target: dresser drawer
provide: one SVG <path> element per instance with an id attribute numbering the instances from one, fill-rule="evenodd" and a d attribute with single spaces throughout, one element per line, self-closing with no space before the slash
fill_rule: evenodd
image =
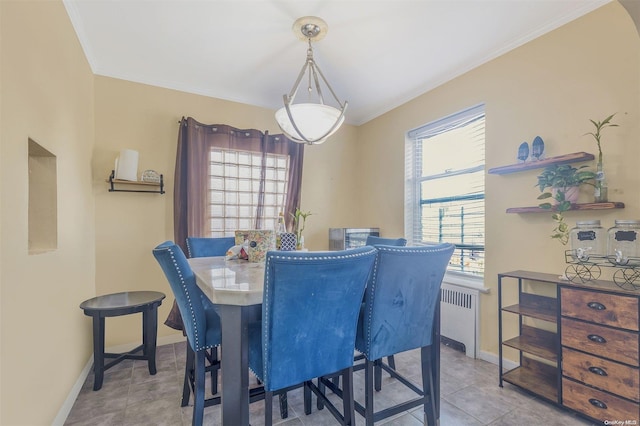
<path id="1" fill-rule="evenodd" d="M 609 394 L 572 381 L 563 377 L 562 384 L 562 403 L 566 406 L 605 423 L 606 424 L 640 424 L 639 413 L 639 405 L 637 404 Z M 622 423 L 613 423 L 613 421 L 618 421 Z"/>
<path id="2" fill-rule="evenodd" d="M 571 317 L 593 322 L 636 331 L 639 331 L 638 298 L 610 294 L 563 287 L 561 289 L 561 315 Z"/>
<path id="3" fill-rule="evenodd" d="M 600 356 L 606 358 L 618 361 L 634 366 L 638 366 L 639 356 L 639 334 L 635 332 L 619 330 L 566 318 L 561 318 L 561 345 L 573 348 Z"/>
<path id="4" fill-rule="evenodd" d="M 567 348 L 562 348 L 562 371 L 564 375 L 598 388 L 635 401 L 640 403 L 640 369 L 628 366 L 572 350 Z"/>

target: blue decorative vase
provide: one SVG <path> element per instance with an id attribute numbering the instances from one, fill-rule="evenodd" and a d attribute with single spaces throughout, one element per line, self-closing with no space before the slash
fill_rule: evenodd
<path id="1" fill-rule="evenodd" d="M 280 250 L 283 251 L 291 251 L 296 250 L 297 239 L 295 233 L 282 233 L 281 236 L 281 241 Z"/>

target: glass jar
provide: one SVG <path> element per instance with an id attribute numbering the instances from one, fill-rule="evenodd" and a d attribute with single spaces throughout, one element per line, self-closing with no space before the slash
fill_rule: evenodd
<path id="1" fill-rule="evenodd" d="M 640 220 L 615 220 L 615 226 L 608 230 L 607 245 L 607 253 L 611 262 L 620 265 L 636 264 L 640 263 L 640 240 L 637 238 L 640 231 Z"/>
<path id="2" fill-rule="evenodd" d="M 591 220 L 587 221 L 577 221 L 575 227 L 571 229 L 569 235 L 572 259 L 580 261 L 588 261 L 590 256 L 597 255 L 603 256 L 606 251 L 606 233 L 601 225 L 600 220 Z"/>

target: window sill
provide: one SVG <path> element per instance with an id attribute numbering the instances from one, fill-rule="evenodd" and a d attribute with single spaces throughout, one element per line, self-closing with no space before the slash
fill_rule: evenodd
<path id="1" fill-rule="evenodd" d="M 488 294 L 491 289 L 484 287 L 484 278 L 482 277 L 470 276 L 470 275 L 453 272 L 446 272 L 444 277 L 443 282 L 452 284 L 471 289 L 476 290 L 482 293 Z"/>

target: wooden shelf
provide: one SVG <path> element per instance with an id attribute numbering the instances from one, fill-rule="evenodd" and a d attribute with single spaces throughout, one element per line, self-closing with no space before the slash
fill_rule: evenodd
<path id="1" fill-rule="evenodd" d="M 620 209 L 625 208 L 625 204 L 621 202 L 605 202 L 603 203 L 586 203 L 572 204 L 569 211 L 576 210 L 597 210 L 616 209 Z M 506 209 L 506 213 L 538 213 L 551 212 L 555 211 L 555 208 L 547 209 L 543 209 L 534 205 L 529 207 L 515 207 Z"/>
<path id="2" fill-rule="evenodd" d="M 526 357 L 522 357 L 522 364 L 521 366 L 509 371 L 502 376 L 503 380 L 520 387 L 545 399 L 554 403 L 558 403 L 558 373 L 556 368 L 542 363 Z"/>
<path id="3" fill-rule="evenodd" d="M 110 185 L 108 191 L 111 192 L 127 192 L 150 193 L 154 193 L 165 194 L 164 187 L 163 175 L 161 174 L 159 183 L 152 182 L 136 181 L 120 180 L 114 178 L 114 171 L 112 170 L 111 174 L 106 181 Z M 115 187 L 122 185 L 135 188 L 146 187 L 152 187 L 156 189 L 120 189 Z"/>
<path id="4" fill-rule="evenodd" d="M 522 293 L 520 296 L 520 302 L 519 304 L 503 307 L 503 311 L 538 319 L 554 323 L 557 323 L 557 299 L 549 297 L 526 293 Z"/>
<path id="5" fill-rule="evenodd" d="M 515 173 L 534 169 L 543 168 L 550 165 L 567 164 L 577 162 L 591 161 L 595 159 L 594 155 L 584 152 L 577 152 L 548 158 L 538 161 L 533 161 L 522 163 L 503 166 L 492 168 L 488 170 L 488 174 L 496 174 L 501 175 Z"/>
<path id="6" fill-rule="evenodd" d="M 558 355 L 557 342 L 557 337 L 556 333 L 525 325 L 522 325 L 522 334 L 503 342 L 504 345 L 508 346 L 553 362 L 557 362 Z"/>
<path id="7" fill-rule="evenodd" d="M 125 180 L 113 179 L 114 180 L 110 180 L 115 184 L 120 185 L 118 184 L 131 185 L 136 185 L 149 186 L 158 187 L 161 185 L 158 183 L 139 181 L 129 181 Z M 109 178 L 108 180 L 107 178 L 106 182 L 110 182 Z"/>

